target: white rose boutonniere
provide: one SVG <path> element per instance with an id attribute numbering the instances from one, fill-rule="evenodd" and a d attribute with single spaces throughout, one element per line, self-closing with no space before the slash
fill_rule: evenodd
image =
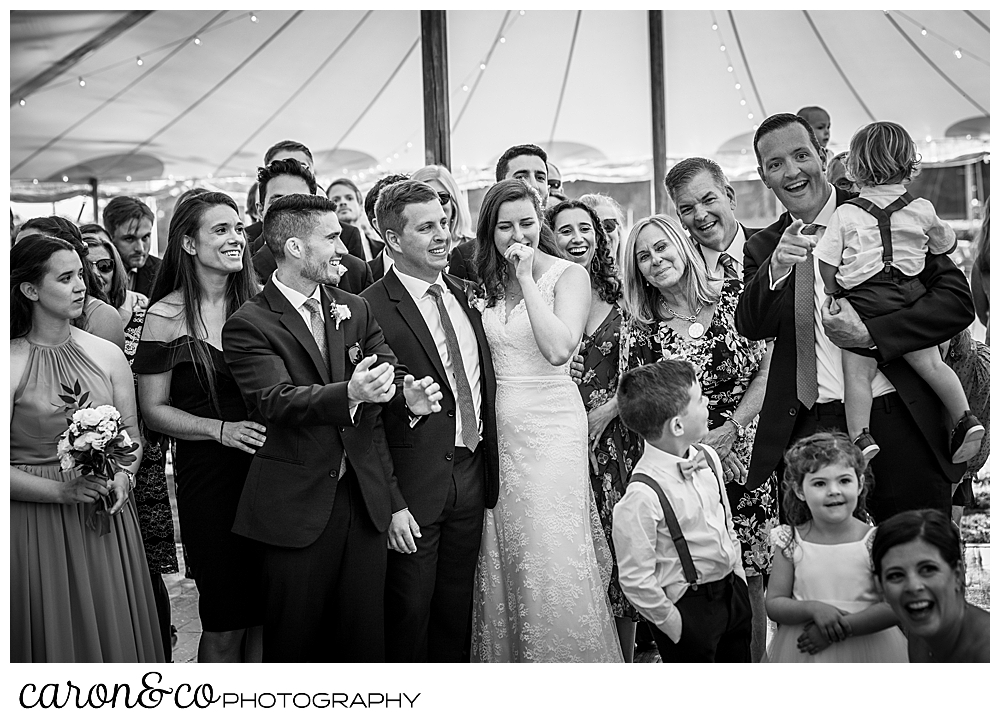
<path id="1" fill-rule="evenodd" d="M 331 315 L 335 322 L 335 328 L 339 330 L 341 322 L 351 318 L 351 310 L 346 304 L 331 304 Z"/>
<path id="2" fill-rule="evenodd" d="M 467 299 L 470 307 L 474 308 L 482 314 L 486 307 L 486 301 L 481 292 L 481 288 L 477 285 L 471 285 L 467 292 Z"/>

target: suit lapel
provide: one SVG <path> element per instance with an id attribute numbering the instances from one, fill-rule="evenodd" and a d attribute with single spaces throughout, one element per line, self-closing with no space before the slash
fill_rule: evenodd
<path id="1" fill-rule="evenodd" d="M 436 344 L 429 330 L 423 317 L 409 293 L 402 284 L 393 270 L 389 269 L 383 277 L 383 282 L 390 300 L 396 305 L 397 311 L 407 324 L 430 360 L 443 385 L 451 390 L 450 382 L 442 361 L 438 353 Z"/>
<path id="2" fill-rule="evenodd" d="M 325 383 L 330 383 L 330 374 L 324 363 L 312 333 L 299 313 L 282 293 L 269 281 L 263 292 L 273 310 L 279 314 L 281 323 L 294 337 L 305 350 Z"/>
<path id="3" fill-rule="evenodd" d="M 343 381 L 345 373 L 345 326 L 350 320 L 340 321 L 339 328 L 332 316 L 332 310 L 338 301 L 325 286 L 320 285 L 321 307 L 325 323 L 328 353 L 330 361 L 330 379 L 336 381 Z"/>

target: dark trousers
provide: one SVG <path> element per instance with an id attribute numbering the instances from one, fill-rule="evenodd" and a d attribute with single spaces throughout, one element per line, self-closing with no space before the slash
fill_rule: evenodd
<path id="1" fill-rule="evenodd" d="M 732 572 L 722 580 L 700 585 L 697 590 L 689 588 L 675 604 L 682 617 L 682 634 L 679 642 L 675 643 L 657 627 L 650 626 L 663 663 L 714 662 L 723 663 L 751 663 L 751 640 L 752 630 L 750 600 L 746 583 Z"/>
<path id="2" fill-rule="evenodd" d="M 289 548 L 265 545 L 263 566 L 265 613 L 263 636 L 263 662 L 384 662 L 383 601 L 388 533 L 378 531 L 370 519 L 353 470 L 351 466 L 339 482 L 330 519 L 317 540 L 306 548 Z"/>
<path id="3" fill-rule="evenodd" d="M 866 508 L 877 524 L 902 511 L 929 508 L 940 510 L 950 516 L 951 502 L 951 483 L 944 475 L 918 426 L 896 392 L 874 398 L 871 416 L 870 430 L 881 450 L 871 462 L 872 477 Z M 847 431 L 845 408 L 841 401 L 814 405 L 812 411 L 800 406 L 789 444 L 818 431 L 831 430 Z M 779 480 L 783 476 L 784 466 L 783 462 L 778 469 Z M 783 511 L 780 520 L 785 522 Z"/>
<path id="4" fill-rule="evenodd" d="M 475 572 L 484 521 L 485 454 L 481 444 L 474 455 L 462 447 L 456 449 L 448 496 L 442 512 L 433 523 L 421 526 L 421 538 L 415 538 L 418 551 L 408 554 L 389 551 L 385 591 L 386 662 L 467 662 Z"/>

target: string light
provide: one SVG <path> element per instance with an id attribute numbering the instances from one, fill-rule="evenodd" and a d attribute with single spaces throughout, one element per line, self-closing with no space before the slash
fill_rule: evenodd
<path id="1" fill-rule="evenodd" d="M 718 29 L 718 25 L 714 23 L 712 25 L 712 29 L 713 31 L 717 31 Z"/>
<path id="2" fill-rule="evenodd" d="M 142 56 L 137 56 L 136 61 L 137 66 L 142 66 L 144 61 L 143 60 L 141 57 Z"/>
<path id="3" fill-rule="evenodd" d="M 522 16 L 526 15 L 524 10 L 520 10 L 519 13 Z"/>
<path id="4" fill-rule="evenodd" d="M 922 36 L 926 36 L 927 35 L 927 31 L 926 28 L 921 28 L 921 34 Z"/>
<path id="5" fill-rule="evenodd" d="M 250 15 L 250 19 L 252 23 L 257 23 L 258 19 L 254 12 L 251 11 Z"/>
<path id="6" fill-rule="evenodd" d="M 37 178 L 33 178 L 35 179 L 32 179 L 32 183 L 35 185 L 39 184 L 38 183 L 38 179 Z"/>
<path id="7" fill-rule="evenodd" d="M 962 54 L 961 49 L 955 49 L 954 54 L 957 59 L 961 59 L 963 57 Z"/>
<path id="8" fill-rule="evenodd" d="M 712 29 L 716 31 L 720 45 L 720 49 L 725 55 L 727 64 L 726 71 L 731 74 L 736 75 L 734 65 L 726 46 L 714 12 L 712 12 Z M 739 95 L 739 105 L 745 109 L 748 107 L 748 101 L 741 82 L 738 77 L 733 77 L 734 88 Z M 748 120 L 753 120 L 754 115 L 752 112 L 747 114 Z M 753 129 L 756 130 L 756 125 Z"/>
<path id="9" fill-rule="evenodd" d="M 462 88 L 463 91 L 468 92 L 469 90 L 469 86 L 467 85 L 463 85 Z"/>
<path id="10" fill-rule="evenodd" d="M 720 51 L 725 52 L 726 50 L 726 46 L 724 45 L 720 45 Z"/>
<path id="11" fill-rule="evenodd" d="M 62 181 L 65 182 L 69 182 L 69 178 L 67 175 L 63 175 L 62 177 Z"/>
<path id="12" fill-rule="evenodd" d="M 736 83 L 735 85 L 735 89 L 738 90 L 742 89 L 741 88 L 741 84 L 740 83 Z"/>
<path id="13" fill-rule="evenodd" d="M 26 100 L 23 98 L 22 97 L 19 101 L 19 105 L 23 107 L 24 106 L 26 105 Z"/>
<path id="14" fill-rule="evenodd" d="M 193 39 L 193 43 L 196 45 L 200 45 L 202 41 L 201 41 L 200 37 L 196 37 Z"/>
<path id="15" fill-rule="evenodd" d="M 506 38 L 505 37 L 501 37 L 499 41 L 500 43 L 504 43 L 506 42 Z"/>
<path id="16" fill-rule="evenodd" d="M 127 183 L 128 182 L 131 182 L 132 178 L 131 175 L 126 175 L 125 179 Z"/>
<path id="17" fill-rule="evenodd" d="M 86 83 L 85 79 L 81 76 L 80 75 L 78 82 L 80 87 L 85 87 Z"/>
<path id="18" fill-rule="evenodd" d="M 486 65 L 485 63 L 481 63 L 480 66 L 480 70 L 484 70 L 486 69 Z"/>

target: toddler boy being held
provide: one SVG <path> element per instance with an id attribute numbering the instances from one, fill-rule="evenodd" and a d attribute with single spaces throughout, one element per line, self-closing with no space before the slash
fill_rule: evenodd
<path id="1" fill-rule="evenodd" d="M 621 377 L 617 395 L 622 423 L 645 439 L 645 448 L 622 499 L 614 507 L 612 535 L 618 558 L 620 584 L 627 598 L 653 626 L 653 634 L 663 662 L 750 662 L 751 616 L 749 596 L 728 500 L 721 483 L 721 465 L 716 451 L 698 442 L 707 435 L 708 404 L 691 363 L 680 360 L 665 360 L 628 371 Z M 677 524 L 672 534 L 667 516 L 672 509 Z"/>

